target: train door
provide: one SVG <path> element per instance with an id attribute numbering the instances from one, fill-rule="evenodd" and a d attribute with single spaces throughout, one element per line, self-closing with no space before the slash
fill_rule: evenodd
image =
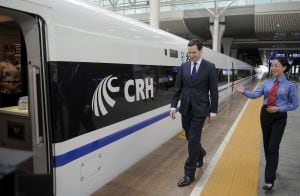
<path id="1" fill-rule="evenodd" d="M 45 78 L 46 75 L 44 67 L 46 61 L 45 50 L 45 41 L 44 24 L 41 18 L 33 15 L 13 10 L 0 7 L 0 89 L 0 150 L 16 160 L 14 164 L 15 169 L 19 174 L 15 189 L 21 195 L 30 195 L 38 193 L 47 194 L 51 195 L 53 191 L 52 183 L 53 179 L 52 175 L 50 138 L 48 126 L 47 93 Z M 34 183 L 38 181 L 38 185 Z"/>

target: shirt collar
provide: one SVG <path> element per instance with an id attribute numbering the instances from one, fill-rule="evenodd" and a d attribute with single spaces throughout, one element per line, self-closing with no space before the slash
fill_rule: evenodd
<path id="1" fill-rule="evenodd" d="M 197 61 L 197 65 L 200 65 L 202 61 L 202 58 L 201 58 Z M 194 65 L 194 63 L 195 62 L 191 61 L 191 64 Z"/>
<path id="2" fill-rule="evenodd" d="M 286 79 L 286 76 L 284 75 L 278 78 L 279 83 L 280 83 Z M 277 78 L 274 77 L 273 80 L 273 84 Z"/>

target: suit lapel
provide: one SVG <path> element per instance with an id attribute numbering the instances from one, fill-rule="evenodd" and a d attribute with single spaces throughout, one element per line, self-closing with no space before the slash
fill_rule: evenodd
<path id="1" fill-rule="evenodd" d="M 198 81 L 201 76 L 201 73 L 202 75 L 205 69 L 205 61 L 206 60 L 202 59 L 201 63 L 197 72 L 196 79 L 196 83 Z"/>
<path id="2" fill-rule="evenodd" d="M 185 74 L 188 79 L 189 82 L 192 82 L 191 75 L 191 62 L 189 61 L 187 62 L 186 62 L 185 66 L 186 70 L 185 68 Z"/>

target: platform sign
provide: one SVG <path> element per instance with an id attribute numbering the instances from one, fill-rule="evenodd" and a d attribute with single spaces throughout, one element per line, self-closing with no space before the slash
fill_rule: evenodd
<path id="1" fill-rule="evenodd" d="M 287 58 L 290 64 L 292 64 L 296 58 L 300 58 L 300 51 L 296 50 L 298 51 L 272 51 L 268 54 L 269 58 L 268 56 L 268 62 L 266 62 L 270 65 L 271 64 L 273 59 L 276 58 L 280 57 L 285 58 Z"/>
<path id="2" fill-rule="evenodd" d="M 286 56 L 286 54 L 284 53 L 279 53 L 275 54 L 275 57 L 281 57 L 285 58 Z"/>
<path id="3" fill-rule="evenodd" d="M 300 58 L 300 52 L 298 53 L 293 53 L 292 56 L 294 58 Z"/>

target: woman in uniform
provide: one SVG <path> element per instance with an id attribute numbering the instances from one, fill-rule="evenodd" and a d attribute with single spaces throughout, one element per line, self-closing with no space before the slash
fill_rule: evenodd
<path id="1" fill-rule="evenodd" d="M 296 84 L 290 81 L 286 78 L 285 74 L 288 70 L 289 66 L 288 61 L 284 58 L 276 58 L 272 61 L 271 70 L 273 77 L 264 81 L 262 85 L 252 92 L 250 91 L 246 91 L 243 86 L 239 85 L 235 85 L 234 88 L 236 91 L 241 93 L 247 97 L 251 99 L 255 99 L 263 95 L 264 99 L 263 105 L 261 109 L 260 120 L 263 136 L 263 140 L 266 163 L 265 170 L 265 184 L 262 189 L 269 190 L 273 188 L 276 177 L 276 172 L 278 164 L 279 154 L 279 148 L 286 124 L 287 120 L 287 111 L 295 110 L 298 106 L 297 88 Z"/>

